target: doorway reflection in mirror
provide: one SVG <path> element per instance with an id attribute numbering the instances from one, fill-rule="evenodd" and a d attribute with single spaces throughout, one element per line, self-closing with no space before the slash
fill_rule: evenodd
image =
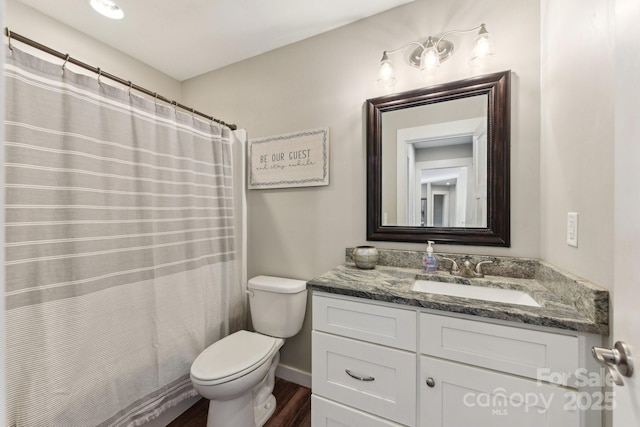
<path id="1" fill-rule="evenodd" d="M 487 95 L 479 95 L 454 100 L 383 113 L 382 194 L 383 212 L 387 219 L 386 224 L 401 226 L 482 228 L 487 226 Z"/>

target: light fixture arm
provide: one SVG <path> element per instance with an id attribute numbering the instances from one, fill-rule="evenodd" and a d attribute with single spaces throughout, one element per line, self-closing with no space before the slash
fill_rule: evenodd
<path id="1" fill-rule="evenodd" d="M 451 30 L 447 31 L 440 36 L 435 44 L 436 50 L 439 44 L 447 35 L 455 33 L 466 33 L 471 32 L 485 28 L 485 32 L 486 30 L 485 26 L 486 27 L 484 23 L 470 29 L 462 30 Z"/>
<path id="2" fill-rule="evenodd" d="M 447 31 L 440 36 L 437 40 L 434 45 L 437 49 L 439 44 L 447 35 L 455 33 L 466 33 L 475 31 L 485 27 L 484 23 L 472 28 L 463 30 L 451 30 Z M 411 41 L 396 49 L 390 50 L 386 50 L 383 52 L 383 56 L 396 53 L 403 50 L 409 46 L 414 45 L 420 48 L 425 49 L 425 45 L 417 41 Z"/>
<path id="3" fill-rule="evenodd" d="M 410 41 L 401 47 L 393 50 L 385 50 L 383 53 L 383 58 L 388 54 L 393 54 L 403 50 L 409 46 L 414 45 L 416 45 L 423 49 L 426 47 L 421 43 L 417 41 Z"/>
<path id="4" fill-rule="evenodd" d="M 399 52 L 410 46 L 415 46 L 408 59 L 409 65 L 420 69 L 421 73 L 426 76 L 434 69 L 439 67 L 440 63 L 447 60 L 453 53 L 454 45 L 451 41 L 445 39 L 446 36 L 455 33 L 467 33 L 479 30 L 472 52 L 471 61 L 493 54 L 493 43 L 484 23 L 472 28 L 460 30 L 449 30 L 440 35 L 434 43 L 435 38 L 430 36 L 423 42 L 415 41 L 411 41 L 396 49 L 383 51 L 383 53 L 378 70 L 378 76 L 377 78 L 379 87 L 391 87 L 396 83 L 396 79 L 393 64 L 389 59 L 388 55 Z"/>

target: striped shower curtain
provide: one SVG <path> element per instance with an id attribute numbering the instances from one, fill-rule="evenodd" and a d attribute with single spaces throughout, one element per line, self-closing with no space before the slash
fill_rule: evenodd
<path id="1" fill-rule="evenodd" d="M 141 425 L 195 394 L 189 379 L 190 364 L 207 345 L 244 325 L 242 268 L 240 262 L 238 211 L 234 193 L 233 164 L 234 134 L 226 128 L 112 86 L 94 76 L 83 76 L 15 49 L 5 61 L 6 103 L 6 294 L 7 426 L 75 427 Z"/>

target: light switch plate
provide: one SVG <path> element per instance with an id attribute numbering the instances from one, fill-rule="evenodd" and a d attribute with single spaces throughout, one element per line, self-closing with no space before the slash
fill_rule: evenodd
<path id="1" fill-rule="evenodd" d="M 574 212 L 569 212 L 567 215 L 567 243 L 569 246 L 578 247 L 578 213 Z"/>

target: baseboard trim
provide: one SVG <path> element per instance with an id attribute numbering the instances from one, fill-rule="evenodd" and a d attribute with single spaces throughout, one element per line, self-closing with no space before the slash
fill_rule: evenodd
<path id="1" fill-rule="evenodd" d="M 311 388 L 311 374 L 307 372 L 301 370 L 290 366 L 279 364 L 275 372 L 275 376 L 290 382 L 309 388 Z"/>

